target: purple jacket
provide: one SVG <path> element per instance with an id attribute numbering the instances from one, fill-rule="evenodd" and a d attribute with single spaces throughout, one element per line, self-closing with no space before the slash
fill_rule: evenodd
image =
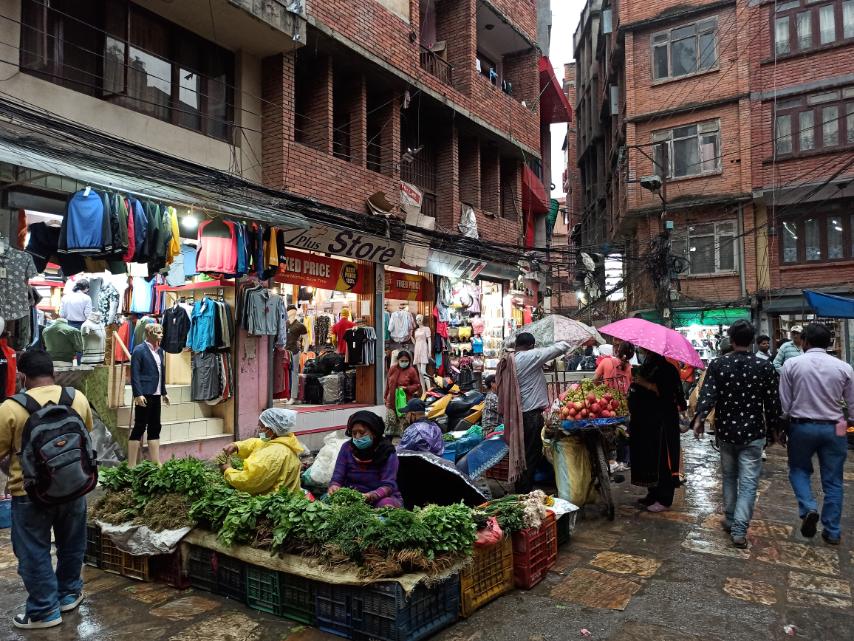
<path id="1" fill-rule="evenodd" d="M 364 463 L 357 460 L 353 455 L 354 447 L 349 441 L 342 446 L 337 459 L 330 486 L 345 487 L 353 489 L 363 493 L 373 492 L 378 500 L 388 497 L 393 497 L 402 500 L 397 484 L 398 460 L 396 454 L 392 453 L 383 466 L 379 467 L 371 463 Z"/>

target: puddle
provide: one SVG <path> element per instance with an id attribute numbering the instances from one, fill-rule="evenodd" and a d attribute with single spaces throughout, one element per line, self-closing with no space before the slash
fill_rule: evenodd
<path id="1" fill-rule="evenodd" d="M 615 552 L 601 552 L 593 558 L 589 564 L 601 569 L 620 574 L 632 574 L 640 576 L 644 578 L 648 578 L 654 575 L 663 562 L 657 559 L 626 554 Z"/>
<path id="2" fill-rule="evenodd" d="M 587 568 L 578 568 L 571 571 L 568 576 L 551 590 L 551 596 L 558 600 L 594 608 L 620 610 L 624 610 L 635 593 L 641 588 L 640 584 L 633 581 Z"/>

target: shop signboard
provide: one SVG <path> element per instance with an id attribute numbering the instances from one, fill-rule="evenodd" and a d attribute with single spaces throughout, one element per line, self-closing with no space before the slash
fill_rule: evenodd
<path id="1" fill-rule="evenodd" d="M 385 299 L 417 301 L 425 301 L 432 299 L 431 285 L 430 281 L 425 277 L 417 274 L 408 274 L 391 271 L 386 272 L 385 290 L 384 295 Z"/>
<path id="2" fill-rule="evenodd" d="M 487 265 L 487 262 L 461 256 L 438 250 L 431 249 L 425 266 L 421 268 L 423 271 L 450 278 L 457 279 L 474 280 Z"/>
<path id="3" fill-rule="evenodd" d="M 277 228 L 283 233 L 284 241 L 287 246 L 361 260 L 393 266 L 400 265 L 403 252 L 403 244 L 392 239 L 364 234 L 356 229 L 347 230 L 324 225 L 315 225 L 307 228 Z"/>
<path id="4" fill-rule="evenodd" d="M 275 277 L 275 281 L 297 285 L 314 287 L 318 289 L 333 290 L 363 294 L 369 291 L 366 266 L 357 263 L 304 253 L 292 253 L 287 254 L 284 264 L 280 263 L 280 271 Z"/>

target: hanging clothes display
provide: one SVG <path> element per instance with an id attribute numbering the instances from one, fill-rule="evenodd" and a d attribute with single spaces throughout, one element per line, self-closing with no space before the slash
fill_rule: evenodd
<path id="1" fill-rule="evenodd" d="M 389 325 L 389 332 L 391 341 L 395 343 L 408 343 L 411 339 L 415 324 L 413 316 L 408 309 L 401 309 L 391 314 Z"/>
<path id="2" fill-rule="evenodd" d="M 5 240 L 0 239 L 0 279 L 0 317 L 8 321 L 21 318 L 29 314 L 30 307 L 28 301 L 29 279 L 35 277 L 37 273 L 32 257 L 27 253 L 10 247 Z"/>
<path id="3" fill-rule="evenodd" d="M 350 314 L 347 308 L 341 310 L 341 318 L 332 326 L 331 331 L 336 340 L 336 351 L 343 356 L 347 354 L 347 345 L 345 337 L 345 333 L 356 325 L 354 322 L 350 320 Z"/>
<path id="4" fill-rule="evenodd" d="M 204 401 L 212 405 L 229 399 L 233 392 L 233 375 L 230 356 L 227 350 L 231 346 L 234 333 L 233 317 L 230 306 L 226 302 L 205 296 L 202 300 L 196 302 L 193 307 L 189 331 L 187 335 L 186 344 L 193 352 L 191 359 L 191 400 L 199 402 Z M 173 308 L 174 314 L 185 313 L 182 308 Z"/>
<path id="5" fill-rule="evenodd" d="M 201 272 L 224 274 L 233 274 L 236 270 L 238 248 L 237 243 L 237 234 L 234 222 L 218 219 L 205 221 L 200 224 L 198 230 L 198 241 L 196 263 L 196 269 Z"/>
<path id="6" fill-rule="evenodd" d="M 103 283 L 99 291 L 97 302 L 97 310 L 100 314 L 105 325 L 110 325 L 115 323 L 118 315 L 120 303 L 120 297 L 118 291 L 112 283 Z"/>
<path id="7" fill-rule="evenodd" d="M 273 397 L 276 399 L 284 399 L 291 398 L 291 363 L 292 355 L 289 351 L 282 349 L 276 349 L 274 352 L 274 360 Z"/>
<path id="8" fill-rule="evenodd" d="M 92 312 L 83 324 L 81 328 L 81 332 L 83 340 L 83 350 L 81 359 L 81 363 L 86 364 L 103 364 L 105 359 L 105 351 L 106 335 L 105 328 L 101 320 L 101 316 L 100 312 Z"/>
<path id="9" fill-rule="evenodd" d="M 176 299 L 176 303 L 171 307 L 164 311 L 162 318 L 163 334 L 161 345 L 165 353 L 180 354 L 186 346 L 191 323 L 190 317 L 185 308 L 181 307 Z"/>
<path id="10" fill-rule="evenodd" d="M 17 391 L 17 377 L 16 354 L 15 350 L 8 345 L 6 338 L 0 338 L 0 401 L 15 395 Z"/>
<path id="11" fill-rule="evenodd" d="M 261 336 L 276 336 L 276 345 L 285 344 L 288 332 L 286 308 L 282 297 L 270 291 L 259 284 L 245 289 L 241 293 L 238 304 L 238 316 L 241 320 L 241 325 L 250 335 Z"/>
<path id="12" fill-rule="evenodd" d="M 134 277 L 132 284 L 132 294 L 129 311 L 136 314 L 150 314 L 154 309 L 154 296 L 156 281 L 153 277 L 149 279 L 137 277 Z"/>

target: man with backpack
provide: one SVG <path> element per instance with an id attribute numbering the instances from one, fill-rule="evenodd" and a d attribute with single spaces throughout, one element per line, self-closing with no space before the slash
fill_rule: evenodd
<path id="1" fill-rule="evenodd" d="M 43 350 L 23 353 L 18 359 L 18 369 L 23 375 L 26 392 L 7 399 L 0 406 L 0 458 L 12 455 L 8 486 L 12 496 L 12 521 L 11 540 L 19 564 L 18 571 L 28 592 L 25 612 L 12 618 L 16 627 L 29 629 L 54 627 L 62 622 L 62 613 L 74 610 L 83 599 L 81 572 L 86 544 L 86 494 L 97 485 L 97 466 L 89 435 L 94 423 L 89 402 L 82 393 L 55 384 L 52 358 Z M 57 565 L 54 571 L 51 558 L 51 531 L 56 544 Z"/>

